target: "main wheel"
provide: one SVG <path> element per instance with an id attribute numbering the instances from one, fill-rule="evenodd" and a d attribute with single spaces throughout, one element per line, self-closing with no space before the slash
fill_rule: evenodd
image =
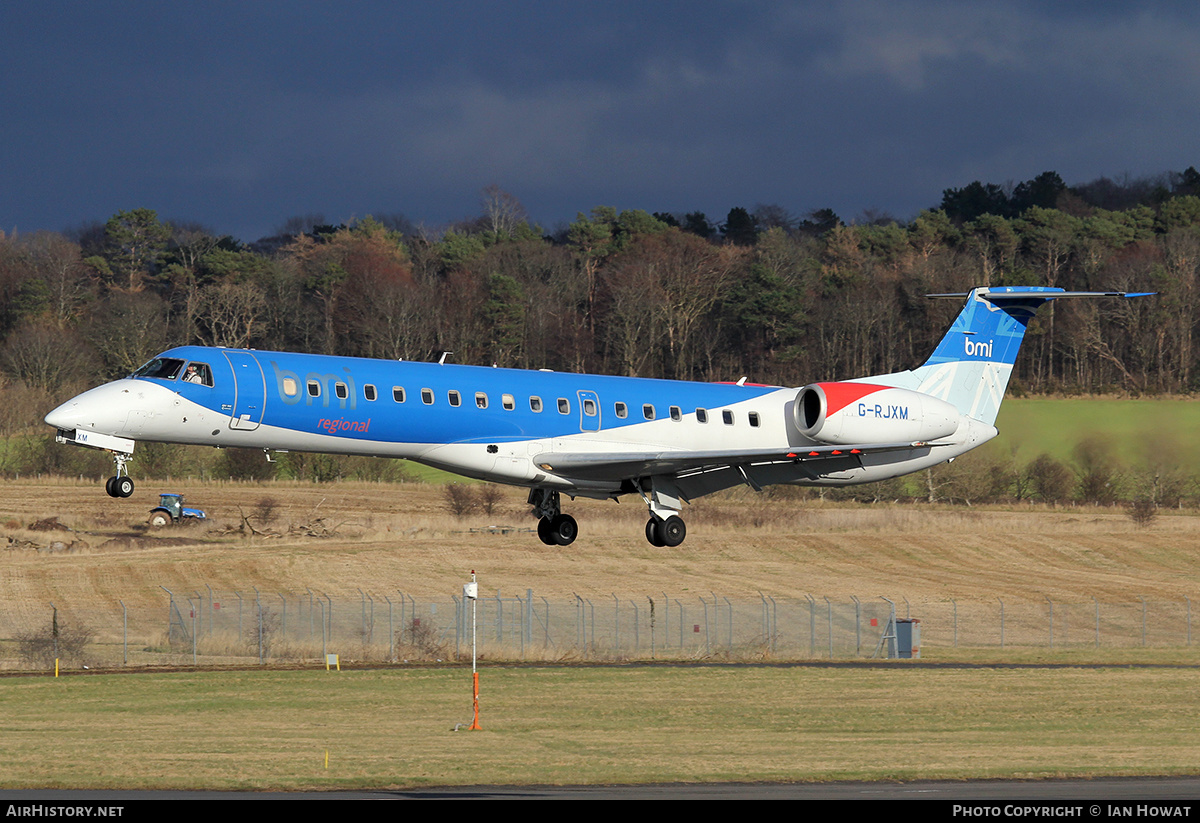
<path id="1" fill-rule="evenodd" d="M 686 526 L 683 520 L 678 515 L 673 515 L 662 522 L 659 531 L 665 547 L 677 547 L 684 541 L 686 534 Z"/>
<path id="2" fill-rule="evenodd" d="M 107 495 L 114 498 L 119 497 L 114 487 L 118 478 L 114 476 L 107 479 L 105 484 L 105 488 Z"/>
<path id="3" fill-rule="evenodd" d="M 552 530 L 555 543 L 561 546 L 572 544 L 578 535 L 578 526 L 576 520 L 569 515 L 561 514 L 553 519 L 552 524 Z"/>
<path id="4" fill-rule="evenodd" d="M 538 537 L 544 544 L 553 546 L 558 544 L 554 536 L 553 527 L 549 518 L 542 517 L 538 520 L 537 531 Z"/>
<path id="5" fill-rule="evenodd" d="M 651 545 L 657 547 L 664 547 L 665 543 L 661 534 L 661 523 L 663 522 L 652 516 L 647 522 L 645 532 L 646 538 Z"/>
<path id="6" fill-rule="evenodd" d="M 113 488 L 117 496 L 123 498 L 128 498 L 134 493 L 134 483 L 130 477 L 125 476 L 114 478 Z"/>

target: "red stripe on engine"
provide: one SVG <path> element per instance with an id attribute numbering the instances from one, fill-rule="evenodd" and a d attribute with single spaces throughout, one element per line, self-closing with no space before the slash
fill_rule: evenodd
<path id="1" fill-rule="evenodd" d="M 870 384 L 858 383 L 840 382 L 836 383 L 822 383 L 818 384 L 825 393 L 827 404 L 826 414 L 831 415 L 836 413 L 846 406 L 871 393 L 889 388 L 889 387 Z"/>

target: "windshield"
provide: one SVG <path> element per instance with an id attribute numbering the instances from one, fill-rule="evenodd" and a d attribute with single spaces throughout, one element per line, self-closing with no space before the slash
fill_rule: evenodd
<path id="1" fill-rule="evenodd" d="M 171 358 L 155 358 L 144 365 L 133 373 L 133 377 L 144 377 L 171 380 L 175 379 L 183 364 L 183 360 Z"/>

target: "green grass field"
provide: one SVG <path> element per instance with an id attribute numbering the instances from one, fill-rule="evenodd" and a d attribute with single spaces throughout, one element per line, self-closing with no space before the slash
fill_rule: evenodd
<path id="1" fill-rule="evenodd" d="M 1003 403 L 996 423 L 1001 435 L 984 447 L 984 453 L 1007 456 L 1016 448 L 1019 461 L 1029 461 L 1044 451 L 1059 459 L 1069 459 L 1076 444 L 1088 437 L 1099 437 L 1112 442 L 1119 457 L 1131 465 L 1142 465 L 1152 460 L 1167 457 L 1180 463 L 1194 464 L 1200 456 L 1200 400 L 1185 398 L 1101 398 L 1009 397 Z"/>
<path id="2" fill-rule="evenodd" d="M 164 674 L 8 678 L 0 681 L 1 787 L 288 789 L 387 788 L 466 784 L 573 784 L 663 782 L 863 780 L 935 778 L 1043 778 L 1073 776 L 1185 774 L 1200 771 L 1199 706 L 1194 698 L 1200 676 L 1196 669 L 933 669 L 896 665 L 854 669 L 740 667 L 502 668 L 481 670 L 481 731 L 451 731 L 471 719 L 471 678 L 469 668 L 327 672 L 236 671 Z"/>

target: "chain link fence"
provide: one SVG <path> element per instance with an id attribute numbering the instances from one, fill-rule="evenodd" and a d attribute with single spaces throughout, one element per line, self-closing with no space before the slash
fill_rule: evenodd
<path id="1" fill-rule="evenodd" d="M 217 591 L 207 587 L 187 592 L 163 589 L 160 604 L 128 606 L 122 600 L 101 614 L 77 612 L 61 602 L 16 618 L 0 610 L 0 667 L 15 669 L 52 665 L 56 658 L 66 666 L 217 665 L 322 661 L 332 653 L 345 662 L 444 661 L 470 658 L 473 638 L 483 660 L 542 661 L 863 659 L 894 656 L 894 619 L 919 621 L 919 656 L 936 659 L 944 649 L 1110 649 L 1143 647 L 1182 648 L 1192 645 L 1192 603 L 1137 599 L 1128 602 L 1070 601 L 1016 602 L 894 601 L 879 597 L 838 602 L 825 597 L 737 599 L 720 595 L 579 596 L 550 599 L 528 591 L 521 595 L 490 595 L 473 601 L 457 596 L 435 599 L 360 591 L 336 596 L 323 592 Z"/>

